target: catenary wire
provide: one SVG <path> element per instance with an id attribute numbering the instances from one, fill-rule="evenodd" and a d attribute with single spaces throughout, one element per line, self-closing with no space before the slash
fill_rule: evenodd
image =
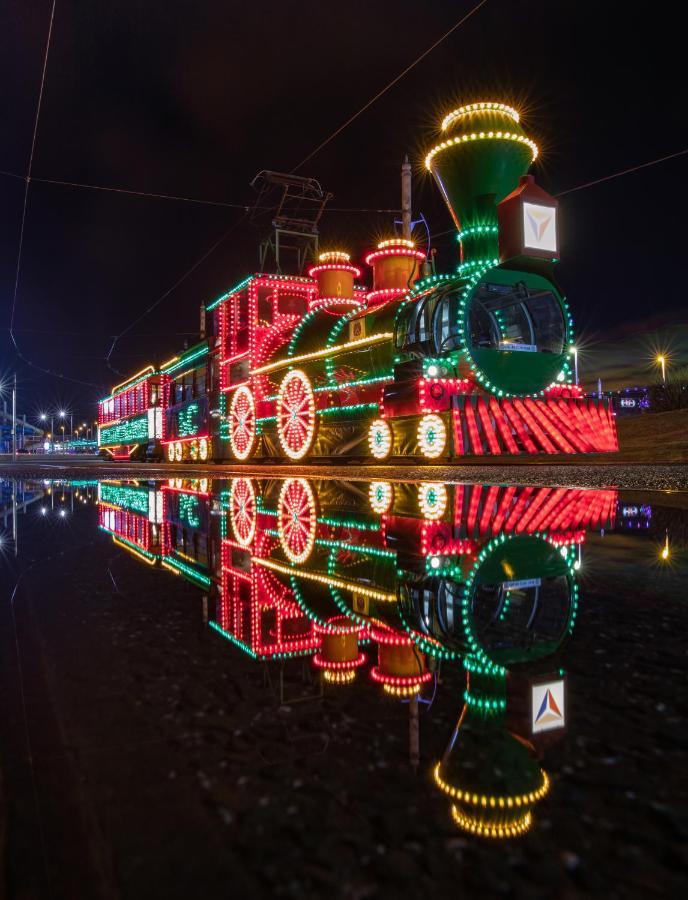
<path id="1" fill-rule="evenodd" d="M 243 210 L 247 211 L 255 209 L 270 210 L 272 206 L 257 206 L 245 203 L 237 203 L 226 201 L 219 201 L 153 192 L 147 192 L 130 189 L 53 179 L 44 178 L 33 176 L 30 181 L 37 183 L 115 193 L 153 199 L 159 199 Z M 327 212 L 348 213 L 368 213 L 397 214 L 401 212 L 401 208 L 345 207 L 335 207 L 327 206 Z M 0 170 L 0 175 L 17 179 L 24 180 L 24 176 L 8 171 Z"/>
<path id="2" fill-rule="evenodd" d="M 618 178 L 681 156 L 688 154 L 688 148 L 676 152 L 603 177 L 576 186 L 554 194 L 553 196 L 558 198 L 583 189 Z M 456 228 L 451 228 L 431 235 L 432 240 L 449 234 L 456 233 Z"/>
<path id="3" fill-rule="evenodd" d="M 115 336 L 104 359 L 109 369 L 119 375 L 125 375 L 112 366 L 110 360 L 113 352 L 119 340 L 130 331 L 133 327 L 150 313 L 167 297 L 213 253 L 235 228 L 236 228 L 248 217 L 246 212 L 233 223 L 193 265 L 169 288 L 152 303 L 123 330 Z"/>
<path id="4" fill-rule="evenodd" d="M 448 37 L 486 4 L 487 0 L 482 0 L 477 4 L 419 56 L 362 107 L 333 132 L 291 170 L 290 174 L 296 172 L 319 152 L 381 97 Z"/>
<path id="5" fill-rule="evenodd" d="M 15 276 L 10 318 L 9 334 L 17 356 L 29 366 L 54 377 L 91 387 L 97 387 L 95 383 L 74 378 L 42 366 L 34 362 L 25 355 L 20 348 L 14 332 L 14 325 L 20 280 L 22 255 L 27 214 L 28 198 L 37 140 L 37 135 L 46 77 L 48 60 L 53 28 L 56 4 L 56 0 L 52 1 L 51 10 L 42 68 L 41 79 L 33 130 L 29 158 L 26 175 L 19 238 Z"/>

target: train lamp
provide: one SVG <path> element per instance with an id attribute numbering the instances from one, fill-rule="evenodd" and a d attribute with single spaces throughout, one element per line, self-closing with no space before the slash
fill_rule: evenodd
<path id="1" fill-rule="evenodd" d="M 569 348 L 569 353 L 573 356 L 574 362 L 574 367 L 575 383 L 578 384 L 579 382 L 578 356 L 578 348 L 574 345 Z"/>

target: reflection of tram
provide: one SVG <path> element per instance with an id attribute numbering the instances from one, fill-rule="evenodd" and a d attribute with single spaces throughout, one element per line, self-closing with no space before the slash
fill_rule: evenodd
<path id="1" fill-rule="evenodd" d="M 163 498 L 164 519 L 162 529 L 162 566 L 186 577 L 198 586 L 209 588 L 219 559 L 216 527 L 211 513 L 212 497 L 209 479 L 170 479 L 159 487 Z"/>
<path id="2" fill-rule="evenodd" d="M 462 660 L 467 676 L 462 713 L 447 752 L 434 769 L 435 783 L 450 798 L 453 819 L 461 829 L 486 837 L 512 837 L 526 832 L 532 823 L 532 808 L 549 790 L 549 778 L 539 765 L 534 751 L 566 725 L 565 679 L 556 657 L 576 620 L 578 599 L 576 577 L 586 530 L 613 522 L 617 492 L 545 488 L 373 482 L 365 495 L 361 485 L 328 481 L 312 483 L 300 478 L 277 482 L 233 479 L 227 500 L 233 537 L 245 550 L 245 573 L 262 582 L 268 573 L 272 592 L 303 610 L 323 639 L 316 660 L 332 680 L 350 680 L 366 658 L 357 645 L 362 638 L 377 644 L 377 662 L 369 673 L 388 693 L 412 697 L 424 688 L 440 661 Z"/>
<path id="3" fill-rule="evenodd" d="M 566 724 L 567 690 L 558 655 L 576 620 L 578 601 L 577 573 L 587 530 L 613 526 L 617 491 L 487 485 L 373 482 L 369 484 L 297 478 L 282 480 L 238 477 L 211 487 L 207 482 L 175 479 L 148 495 L 148 509 L 162 509 L 161 525 L 148 521 L 159 536 L 159 559 L 210 593 L 212 628 L 254 658 L 269 661 L 309 655 L 329 683 L 350 683 L 364 668 L 387 695 L 414 699 L 434 680 L 440 664 L 462 663 L 467 677 L 462 712 L 447 752 L 434 769 L 435 784 L 450 798 L 453 819 L 461 829 L 487 837 L 512 837 L 527 831 L 532 821 L 532 807 L 548 792 L 549 780 L 536 758 Z M 119 500 L 146 519 L 143 487 Z M 104 516 L 111 510 L 117 497 L 103 484 Z"/>
<path id="4" fill-rule="evenodd" d="M 113 541 L 153 566 L 160 560 L 162 554 L 161 533 L 164 512 L 162 495 L 154 484 L 113 481 L 103 481 L 98 484 L 98 513 L 99 527 L 113 536 Z"/>
<path id="5" fill-rule="evenodd" d="M 607 401 L 585 397 L 571 368 L 575 334 L 569 306 L 553 275 L 558 257 L 557 201 L 525 174 L 539 151 L 521 127 L 518 112 L 500 103 L 479 103 L 454 109 L 441 123 L 441 140 L 425 158 L 459 230 L 460 262 L 456 273 L 432 274 L 426 255 L 409 237 L 384 240 L 364 260 L 372 271 L 372 285 L 358 284 L 363 271 L 342 251 L 323 252 L 305 277 L 263 273 L 250 276 L 206 306 L 212 336 L 170 360 L 151 376 L 136 376 L 101 403 L 100 445 L 116 456 L 138 453 L 160 455 L 160 440 L 170 461 L 218 459 L 247 460 L 257 457 L 299 459 L 348 455 L 379 461 L 394 457 L 444 460 L 470 455 L 580 453 L 617 450 L 615 423 Z M 144 421 L 146 384 L 155 377 L 162 381 L 161 400 L 151 394 L 150 410 L 163 403 L 166 426 Z"/>

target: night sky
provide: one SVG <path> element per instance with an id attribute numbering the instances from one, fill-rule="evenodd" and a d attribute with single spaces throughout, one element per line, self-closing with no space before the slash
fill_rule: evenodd
<path id="1" fill-rule="evenodd" d="M 225 0 L 91 0 L 87 3 L 58 0 L 32 176 L 244 205 L 255 197 L 248 183 L 261 168 L 288 171 L 461 17 L 473 2 L 299 2 L 241 3 Z M 541 156 L 533 172 L 552 194 L 688 147 L 685 107 L 679 96 L 686 64 L 681 28 L 667 19 L 669 5 L 643 6 L 613 2 L 490 1 L 302 169 L 335 194 L 331 207 L 374 209 L 399 206 L 399 167 L 406 151 L 414 164 L 414 212 L 424 212 L 434 234 L 446 231 L 452 223 L 421 163 L 439 118 L 457 104 L 490 98 L 514 104 L 521 112 L 523 127 L 540 144 Z M 3 324 L 0 373 L 17 372 L 20 388 L 19 411 L 29 415 L 64 404 L 93 419 L 95 401 L 120 379 L 104 362 L 113 337 L 167 290 L 225 233 L 225 240 L 178 288 L 116 345 L 111 364 L 127 375 L 150 361 L 164 360 L 197 335 L 200 304 L 218 295 L 257 267 L 257 237 L 240 210 L 31 182 L 14 333 L 26 357 L 91 386 L 45 376 L 16 358 L 8 333 L 24 187 L 23 180 L 0 175 L 0 284 Z M 562 262 L 557 272 L 572 304 L 575 322 L 589 344 L 626 335 L 604 365 L 622 364 L 629 384 L 648 381 L 646 328 L 670 330 L 676 356 L 688 321 L 683 273 L 688 155 L 567 196 L 561 200 Z M 0 170 L 26 174 L 50 10 L 50 0 L 6 0 L 0 15 Z M 366 212 L 329 212 L 322 221 L 321 246 L 344 245 L 357 259 L 390 229 L 392 216 Z M 441 235 L 433 243 L 446 270 L 456 265 L 454 235 Z"/>

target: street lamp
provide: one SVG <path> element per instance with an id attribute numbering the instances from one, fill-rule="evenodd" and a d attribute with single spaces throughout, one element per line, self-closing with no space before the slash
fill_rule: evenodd
<path id="1" fill-rule="evenodd" d="M 656 357 L 656 362 L 661 366 L 663 383 L 666 385 L 666 357 L 661 354 Z"/>
<path id="2" fill-rule="evenodd" d="M 578 361 L 578 348 L 575 346 L 571 346 L 569 349 L 569 353 L 573 355 L 574 359 L 575 382 L 577 386 L 579 382 Z"/>

